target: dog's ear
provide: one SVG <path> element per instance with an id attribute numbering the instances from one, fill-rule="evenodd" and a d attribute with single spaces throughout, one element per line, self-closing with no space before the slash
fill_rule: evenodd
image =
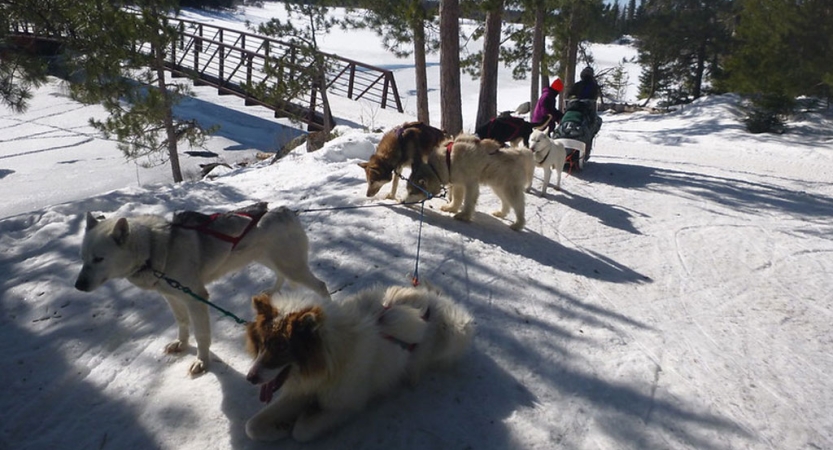
<path id="1" fill-rule="evenodd" d="M 320 307 L 313 307 L 296 318 L 293 328 L 303 333 L 314 334 L 319 329 L 323 322 L 323 312 Z"/>
<path id="2" fill-rule="evenodd" d="M 86 230 L 89 230 L 95 227 L 99 222 L 90 212 L 86 212 Z"/>
<path id="3" fill-rule="evenodd" d="M 126 218 L 119 218 L 116 222 L 111 234 L 112 237 L 119 246 L 123 245 L 126 243 L 130 233 L 128 222 Z"/>
<path id="4" fill-rule="evenodd" d="M 358 166 L 362 168 L 362 169 L 366 169 L 368 167 L 368 163 L 366 162 L 360 162 L 362 163 L 358 163 Z"/>
<path id="5" fill-rule="evenodd" d="M 262 294 L 252 297 L 252 303 L 257 315 L 262 316 L 268 320 L 274 316 L 275 310 L 271 303 L 270 298 L 267 294 Z"/>

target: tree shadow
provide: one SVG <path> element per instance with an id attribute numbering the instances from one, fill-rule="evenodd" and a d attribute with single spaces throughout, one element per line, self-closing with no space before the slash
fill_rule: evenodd
<path id="1" fill-rule="evenodd" d="M 0 376 L 4 392 L 0 399 L 0 447 L 12 449 L 75 448 L 157 448 L 158 438 L 138 420 L 142 412 L 135 396 L 128 393 L 115 397 L 105 392 L 101 383 L 102 373 L 93 374 L 94 368 L 85 363 L 100 356 L 116 358 L 115 367 L 123 366 L 128 371 L 133 364 L 145 365 L 136 353 L 146 335 L 163 332 L 170 323 L 153 320 L 158 310 L 137 308 L 134 300 L 126 299 L 121 291 L 124 285 L 107 285 L 93 298 L 70 287 L 80 265 L 65 263 L 78 260 L 78 247 L 64 243 L 81 231 L 82 217 L 66 222 L 49 214 L 32 214 L 2 221 L 3 242 L 16 242 L 4 254 L 0 264 L 4 277 L 0 284 L 0 343 L 6 362 Z M 138 316 L 149 324 L 144 330 L 126 329 L 123 318 Z M 107 339 L 101 339 L 103 326 L 108 328 Z"/>
<path id="2" fill-rule="evenodd" d="M 509 229 L 506 222 L 496 218 L 490 214 L 477 211 L 471 223 L 467 223 L 456 220 L 449 214 L 426 209 L 425 214 L 425 224 L 435 226 L 458 234 L 464 237 L 499 247 L 508 252 L 534 261 L 542 265 L 558 270 L 585 276 L 589 278 L 616 283 L 640 283 L 651 282 L 650 278 L 631 269 L 606 256 L 593 252 L 573 249 L 556 242 L 536 232 L 527 229 L 519 233 Z M 416 221 L 420 220 L 420 211 L 409 208 L 400 208 L 395 211 Z"/>
<path id="3" fill-rule="evenodd" d="M 280 149 L 291 140 L 306 133 L 299 127 L 294 127 L 279 123 L 277 120 L 270 120 L 200 99 L 199 97 L 186 97 L 174 109 L 175 116 L 184 120 L 196 120 L 202 126 L 206 128 L 217 125 L 221 125 L 213 135 L 225 138 L 239 144 L 227 147 L 223 150 L 230 151 L 255 150 L 263 152 L 275 152 Z"/>
<path id="4" fill-rule="evenodd" d="M 764 209 L 777 212 L 820 219 L 829 216 L 833 206 L 833 199 L 799 190 L 795 190 L 763 182 L 756 182 L 733 177 L 709 175 L 697 172 L 608 162 L 599 162 L 592 165 L 592 170 L 587 170 L 581 174 L 582 179 L 592 182 L 626 189 L 649 190 L 721 205 L 741 211 L 756 212 Z M 807 182 L 780 177 L 774 177 L 779 179 L 794 182 L 800 185 Z"/>
<path id="5" fill-rule="evenodd" d="M 575 194 L 570 190 L 562 187 L 560 191 L 552 191 L 542 198 L 559 203 L 569 208 L 583 213 L 588 216 L 597 218 L 599 222 L 611 228 L 618 229 L 632 234 L 639 235 L 643 234 L 634 226 L 632 220 L 635 214 L 640 215 L 638 212 L 629 211 L 623 207 L 606 203 L 586 196 L 580 196 Z M 540 190 L 533 189 L 529 195 L 540 195 Z M 528 201 L 527 206 L 531 206 Z"/>

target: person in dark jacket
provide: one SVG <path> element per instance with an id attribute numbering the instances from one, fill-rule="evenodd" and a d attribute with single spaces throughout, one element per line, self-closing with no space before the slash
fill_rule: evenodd
<path id="1" fill-rule="evenodd" d="M 596 80 L 594 71 L 592 67 L 587 66 L 580 73 L 580 80 L 573 85 L 569 90 L 567 94 L 567 115 L 577 112 L 583 115 L 587 129 L 588 137 L 584 139 L 587 145 L 584 160 L 589 160 L 593 139 L 601 128 L 602 122 L 596 111 L 596 103 L 602 93 Z"/>
<path id="2" fill-rule="evenodd" d="M 596 111 L 596 103 L 601 94 L 600 87 L 595 78 L 594 68 L 587 66 L 580 73 L 580 80 L 572 85 L 567 95 L 567 111 L 576 110 L 582 112 L 587 118 L 589 123 L 598 125 L 593 130 L 594 136 L 601 124 Z M 578 103 L 574 100 L 580 100 Z"/>
<path id="3" fill-rule="evenodd" d="M 600 96 L 600 89 L 595 77 L 594 69 L 589 66 L 583 69 L 580 73 L 580 80 L 573 85 L 568 93 L 567 98 L 589 99 L 595 102 Z"/>
<path id="4" fill-rule="evenodd" d="M 543 89 L 530 118 L 530 122 L 534 124 L 540 124 L 547 120 L 548 116 L 553 116 L 548 126 L 548 134 L 551 134 L 557 124 L 560 122 L 563 115 L 558 106 L 557 97 L 563 90 L 563 83 L 560 78 L 556 78 L 550 86 L 547 86 Z"/>

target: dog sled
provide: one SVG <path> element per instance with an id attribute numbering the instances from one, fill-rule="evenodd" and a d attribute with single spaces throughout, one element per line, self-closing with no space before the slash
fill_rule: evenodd
<path id="1" fill-rule="evenodd" d="M 551 137 L 564 145 L 567 150 L 567 158 L 564 169 L 571 170 L 579 170 L 583 169 L 590 156 L 593 141 L 601 126 L 602 120 L 594 111 L 594 101 L 587 99 L 572 99 L 568 101 L 566 110 L 561 122 Z"/>

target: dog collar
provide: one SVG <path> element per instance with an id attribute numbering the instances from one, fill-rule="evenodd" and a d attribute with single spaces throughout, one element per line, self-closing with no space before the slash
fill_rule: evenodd
<path id="1" fill-rule="evenodd" d="M 154 276 L 154 280 L 152 284 L 151 282 L 151 287 L 155 286 L 160 282 L 160 277 L 156 276 L 157 271 L 153 269 L 150 259 L 148 259 L 140 266 L 126 278 L 131 278 L 143 276 L 145 273 L 149 273 Z"/>
<path id="2" fill-rule="evenodd" d="M 542 164 L 548 157 L 551 150 L 548 150 L 546 155 L 539 161 L 538 161 L 536 157 L 536 161 L 538 165 Z"/>

